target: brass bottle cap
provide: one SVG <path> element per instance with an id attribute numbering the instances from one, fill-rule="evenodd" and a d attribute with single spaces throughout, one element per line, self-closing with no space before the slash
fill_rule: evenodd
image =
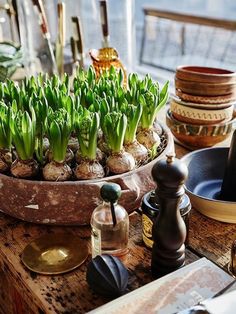
<path id="1" fill-rule="evenodd" d="M 24 265 L 29 269 L 34 272 L 47 275 L 52 275 L 61 274 L 72 270 L 76 268 L 82 264 L 86 259 L 88 255 L 88 249 L 86 243 L 77 236 L 67 233 L 61 233 L 59 234 L 48 234 L 44 235 L 28 244 L 22 252 L 21 259 Z"/>

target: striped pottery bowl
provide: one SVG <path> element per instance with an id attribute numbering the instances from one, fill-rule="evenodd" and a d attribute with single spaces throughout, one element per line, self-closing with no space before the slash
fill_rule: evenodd
<path id="1" fill-rule="evenodd" d="M 210 147 L 225 140 L 232 132 L 236 125 L 236 119 L 232 118 L 230 121 L 216 124 L 206 125 L 199 125 L 187 123 L 182 122 L 174 118 L 170 110 L 166 113 L 166 124 L 170 129 L 176 140 L 185 146 L 191 149 L 197 149 L 201 148 Z"/>
<path id="2" fill-rule="evenodd" d="M 193 108 L 204 109 L 221 109 L 230 107 L 232 105 L 236 106 L 236 102 L 219 103 L 208 103 L 210 104 L 204 103 L 197 103 L 185 101 L 174 95 L 172 95 L 171 98 L 175 103 L 181 104 L 185 106 L 188 106 Z"/>
<path id="3" fill-rule="evenodd" d="M 189 102 L 205 104 L 221 104 L 231 102 L 235 102 L 236 100 L 236 95 L 235 93 L 231 93 L 226 95 L 216 96 L 202 96 L 189 94 L 182 91 L 180 89 L 176 88 L 175 91 L 177 96 L 183 100 Z"/>
<path id="4" fill-rule="evenodd" d="M 173 117 L 180 121 L 187 123 L 198 124 L 202 124 L 206 125 L 211 124 L 215 124 L 229 121 L 233 118 L 234 105 L 230 105 L 229 107 L 221 109 L 211 109 L 195 108 L 178 103 L 173 100 L 172 100 L 170 104 L 170 109 L 172 113 Z"/>

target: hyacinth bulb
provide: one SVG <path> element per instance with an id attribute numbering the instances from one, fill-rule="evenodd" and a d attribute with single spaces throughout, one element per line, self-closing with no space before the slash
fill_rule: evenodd
<path id="1" fill-rule="evenodd" d="M 102 254 L 104 255 L 99 255 L 92 259 L 89 264 L 87 270 L 87 281 L 89 285 L 93 291 L 104 296 L 113 298 L 118 297 L 124 294 L 128 283 L 128 271 L 120 260 L 116 257 L 110 255 Z"/>

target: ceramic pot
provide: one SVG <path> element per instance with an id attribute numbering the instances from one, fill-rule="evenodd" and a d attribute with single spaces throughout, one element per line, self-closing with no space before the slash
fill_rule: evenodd
<path id="1" fill-rule="evenodd" d="M 225 147 L 215 147 L 213 148 L 208 148 L 195 151 L 185 155 L 181 160 L 188 166 L 188 177 L 185 183 L 186 191 L 190 198 L 193 207 L 204 215 L 216 220 L 231 223 L 236 223 L 236 202 L 225 201 L 218 198 L 221 190 L 221 187 L 227 163 L 229 148 Z"/>
<path id="2" fill-rule="evenodd" d="M 161 123 L 160 125 L 163 131 L 164 140 L 163 141 L 164 145 L 163 150 L 158 157 L 147 164 L 127 173 L 111 176 L 101 179 L 95 180 L 75 181 L 57 182 L 37 181 L 14 178 L 6 175 L 0 174 L 0 207 L 1 211 L 14 217 L 27 221 L 37 223 L 63 225 L 89 224 L 91 215 L 95 207 L 101 202 L 100 195 L 100 188 L 106 182 L 114 182 L 119 184 L 122 189 L 122 194 L 119 202 L 129 213 L 136 209 L 140 206 L 141 200 L 144 194 L 155 187 L 151 173 L 152 168 L 156 161 L 164 157 L 166 153 L 173 150 L 173 138 L 169 129 Z"/>
<path id="3" fill-rule="evenodd" d="M 225 103 L 234 102 L 236 101 L 236 97 L 235 92 L 233 95 L 232 93 L 230 94 L 218 96 L 206 96 L 192 95 L 184 92 L 176 88 L 175 91 L 177 96 L 183 100 L 189 102 L 207 104 L 221 104 Z"/>
<path id="4" fill-rule="evenodd" d="M 166 115 L 166 125 L 170 128 L 172 133 L 177 140 L 178 141 L 183 144 L 187 147 L 191 149 L 195 149 L 207 147 L 210 147 L 225 140 L 231 133 L 235 122 L 235 118 L 225 123 L 206 125 L 199 125 L 181 122 L 173 117 L 172 113 L 169 110 Z"/>
<path id="5" fill-rule="evenodd" d="M 175 88 L 180 90 L 185 93 L 193 95 L 202 96 L 219 96 L 231 94 L 235 96 L 236 94 L 236 82 L 234 83 L 215 83 L 197 82 L 193 82 L 186 80 L 181 80 L 175 77 Z"/>
<path id="6" fill-rule="evenodd" d="M 196 103 L 184 101 L 179 98 L 175 96 L 171 96 L 172 100 L 173 101 L 178 104 L 181 104 L 185 106 L 194 108 L 203 109 L 222 109 L 227 108 L 233 105 L 235 105 L 235 102 L 221 103 L 215 103 L 217 104 L 211 103 Z"/>
<path id="7" fill-rule="evenodd" d="M 197 66 L 178 66 L 176 70 L 176 78 L 193 82 L 197 82 L 214 83 L 218 84 L 223 83 L 236 83 L 236 72 L 231 71 L 223 69 L 207 67 Z"/>
<path id="8" fill-rule="evenodd" d="M 172 100 L 170 105 L 170 109 L 172 113 L 173 117 L 180 121 L 187 123 L 207 125 L 220 123 L 224 122 L 224 123 L 231 120 L 233 116 L 234 105 L 230 105 L 228 108 L 218 109 L 204 109 L 194 108 L 180 104 Z"/>

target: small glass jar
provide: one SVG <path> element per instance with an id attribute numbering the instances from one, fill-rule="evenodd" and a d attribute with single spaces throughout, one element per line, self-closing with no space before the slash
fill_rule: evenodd
<path id="1" fill-rule="evenodd" d="M 103 203 L 97 206 L 93 212 L 91 218 L 91 234 L 92 256 L 93 258 L 98 255 L 105 254 L 110 254 L 117 257 L 123 259 L 128 251 L 129 222 L 129 217 L 127 211 L 115 201 L 113 202 L 109 201 L 106 199 Z M 113 183 L 111 184 L 104 184 L 102 188 L 103 188 L 109 185 L 114 185 Z"/>
<path id="2" fill-rule="evenodd" d="M 155 191 L 153 189 L 153 191 L 146 193 L 143 198 L 141 206 L 142 214 L 142 235 L 143 241 L 147 247 L 152 248 L 153 243 L 152 234 L 152 229 L 154 221 L 159 218 L 158 217 L 159 209 L 159 205 L 156 201 Z M 191 207 L 191 204 L 189 198 L 186 194 L 184 194 L 180 201 L 180 202 L 179 206 L 181 215 L 186 225 L 187 233 L 186 239 L 185 242 L 186 246 L 188 244 L 189 236 L 189 219 Z"/>

